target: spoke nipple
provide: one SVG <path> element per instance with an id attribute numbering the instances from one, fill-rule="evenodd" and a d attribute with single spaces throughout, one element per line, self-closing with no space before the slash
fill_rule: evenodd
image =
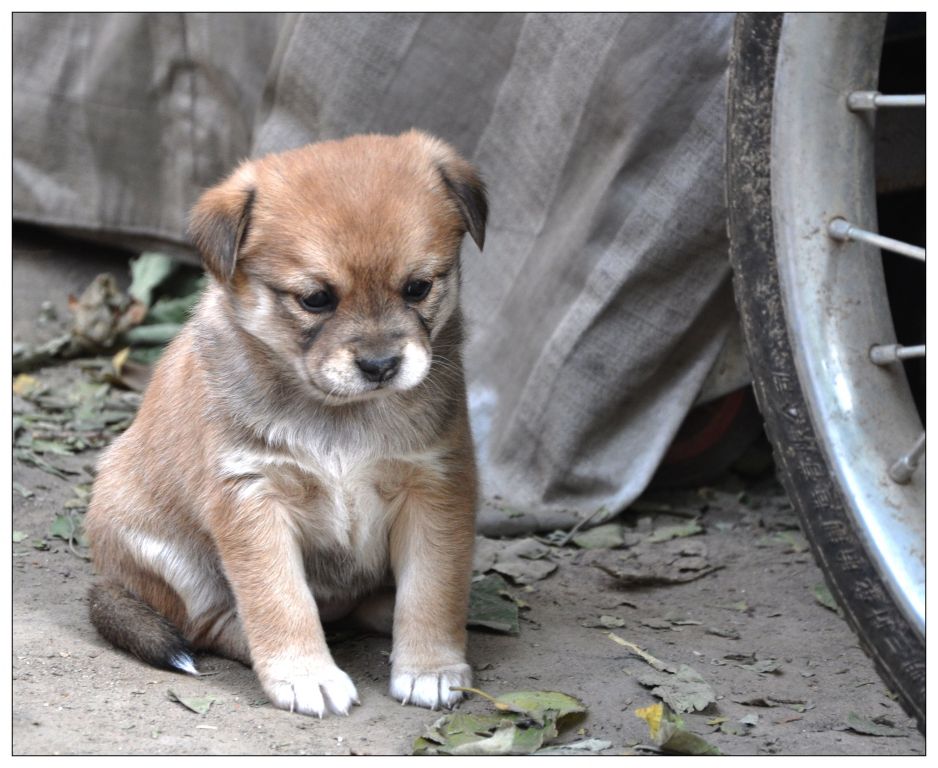
<path id="1" fill-rule="evenodd" d="M 851 239 L 851 233 L 852 225 L 847 221 L 839 216 L 830 221 L 828 228 L 828 234 L 834 239 L 841 241 L 846 241 Z"/>
<path id="2" fill-rule="evenodd" d="M 875 91 L 854 91 L 847 95 L 847 106 L 850 111 L 868 111 L 877 109 L 876 98 L 879 94 Z"/>
<path id="3" fill-rule="evenodd" d="M 898 344 L 887 344 L 883 345 L 874 345 L 870 350 L 869 355 L 872 362 L 877 365 L 888 365 L 894 363 L 899 359 L 897 354 L 899 346 Z"/>
<path id="4" fill-rule="evenodd" d="M 907 484 L 911 479 L 920 462 L 921 458 L 925 451 L 925 432 L 923 432 L 909 452 L 897 460 L 890 468 L 888 472 L 891 479 L 898 484 Z"/>

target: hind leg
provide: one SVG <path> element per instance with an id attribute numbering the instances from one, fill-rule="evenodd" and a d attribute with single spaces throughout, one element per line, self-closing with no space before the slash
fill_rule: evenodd
<path id="1" fill-rule="evenodd" d="M 352 612 L 349 617 L 355 626 L 383 635 L 392 636 L 395 599 L 395 589 L 391 587 L 382 587 L 365 598 Z"/>
<path id="2" fill-rule="evenodd" d="M 193 638 L 192 643 L 198 650 L 207 652 L 238 661 L 249 667 L 253 666 L 248 642 L 236 610 L 233 605 L 216 614 L 210 621 L 202 620 L 204 629 Z"/>

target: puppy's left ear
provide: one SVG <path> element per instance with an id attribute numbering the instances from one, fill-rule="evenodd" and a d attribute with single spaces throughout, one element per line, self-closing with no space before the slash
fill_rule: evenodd
<path id="1" fill-rule="evenodd" d="M 448 193 L 457 205 L 468 232 L 481 251 L 484 245 L 488 206 L 485 186 L 474 167 L 460 158 L 455 158 L 448 162 L 440 163 L 439 170 Z"/>
<path id="2" fill-rule="evenodd" d="M 234 275 L 240 249 L 248 232 L 255 196 L 254 169 L 251 163 L 246 162 L 221 183 L 203 193 L 193 209 L 190 218 L 189 232 L 201 255 L 204 266 L 223 284 L 229 283 Z"/>

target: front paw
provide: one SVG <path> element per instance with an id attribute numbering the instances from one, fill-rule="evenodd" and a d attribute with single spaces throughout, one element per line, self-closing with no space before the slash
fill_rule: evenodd
<path id="1" fill-rule="evenodd" d="M 390 695 L 406 704 L 411 704 L 435 710 L 442 707 L 449 708 L 455 705 L 463 696 L 463 692 L 452 688 L 471 686 L 472 681 L 471 668 L 464 663 L 432 668 L 404 667 L 395 665 L 392 669 Z"/>
<path id="2" fill-rule="evenodd" d="M 310 657 L 302 658 L 292 660 L 269 663 L 258 668 L 258 676 L 265 692 L 274 706 L 294 712 L 321 717 L 328 713 L 347 715 L 353 704 L 360 703 L 357 691 L 350 678 L 329 659 L 324 661 Z"/>

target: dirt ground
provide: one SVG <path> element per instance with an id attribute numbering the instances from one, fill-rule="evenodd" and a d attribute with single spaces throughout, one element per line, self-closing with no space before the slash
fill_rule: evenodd
<path id="1" fill-rule="evenodd" d="M 732 474 L 711 488 L 656 494 L 621 516 L 627 548 L 550 547 L 541 561 L 557 564 L 552 574 L 509 590 L 524 603 L 518 636 L 479 630 L 470 632 L 469 655 L 478 687 L 494 696 L 519 690 L 554 690 L 576 696 L 588 710 L 584 719 L 554 741 L 564 743 L 593 739 L 609 743 L 600 754 L 651 754 L 654 750 L 647 725 L 634 711 L 661 700 L 639 682 L 652 670 L 648 662 L 615 640 L 612 634 L 673 666 L 689 665 L 711 688 L 717 700 L 702 711 L 683 715 L 687 728 L 727 755 L 783 754 L 924 755 L 925 740 L 883 684 L 843 619 L 814 595 L 823 579 L 799 533 L 794 515 L 775 480 L 744 481 Z M 64 754 L 410 754 L 414 740 L 441 714 L 401 705 L 387 696 L 389 638 L 345 633 L 332 643 L 335 659 L 357 684 L 362 703 L 349 716 L 314 719 L 274 709 L 267 702 L 250 669 L 219 657 L 199 657 L 200 678 L 155 670 L 108 646 L 90 626 L 86 596 L 92 573 L 86 550 L 52 535 L 52 526 L 81 483 L 88 483 L 98 451 L 54 456 L 54 464 L 75 473 L 60 477 L 14 458 L 12 469 L 12 754 L 17 755 Z M 96 271 L 94 265 L 72 267 L 63 253 L 20 242 L 14 250 L 14 341 L 35 341 L 52 333 L 37 322 L 44 299 L 60 306 L 69 290 L 78 292 Z M 708 574 L 682 583 L 626 587 L 612 574 L 631 568 L 664 569 L 679 556 L 698 558 Z M 33 376 L 56 391 L 88 375 L 77 362 L 36 371 Z M 491 712 L 488 702 L 476 694 L 459 707 L 466 713 Z M 170 697 L 215 699 L 202 715 Z M 34 410 L 36 405 L 15 395 L 14 416 Z M 668 540 L 666 531 L 681 532 L 695 519 L 700 531 Z M 649 556 L 637 564 L 627 558 L 639 549 Z M 882 729 L 890 736 L 859 732 Z"/>

